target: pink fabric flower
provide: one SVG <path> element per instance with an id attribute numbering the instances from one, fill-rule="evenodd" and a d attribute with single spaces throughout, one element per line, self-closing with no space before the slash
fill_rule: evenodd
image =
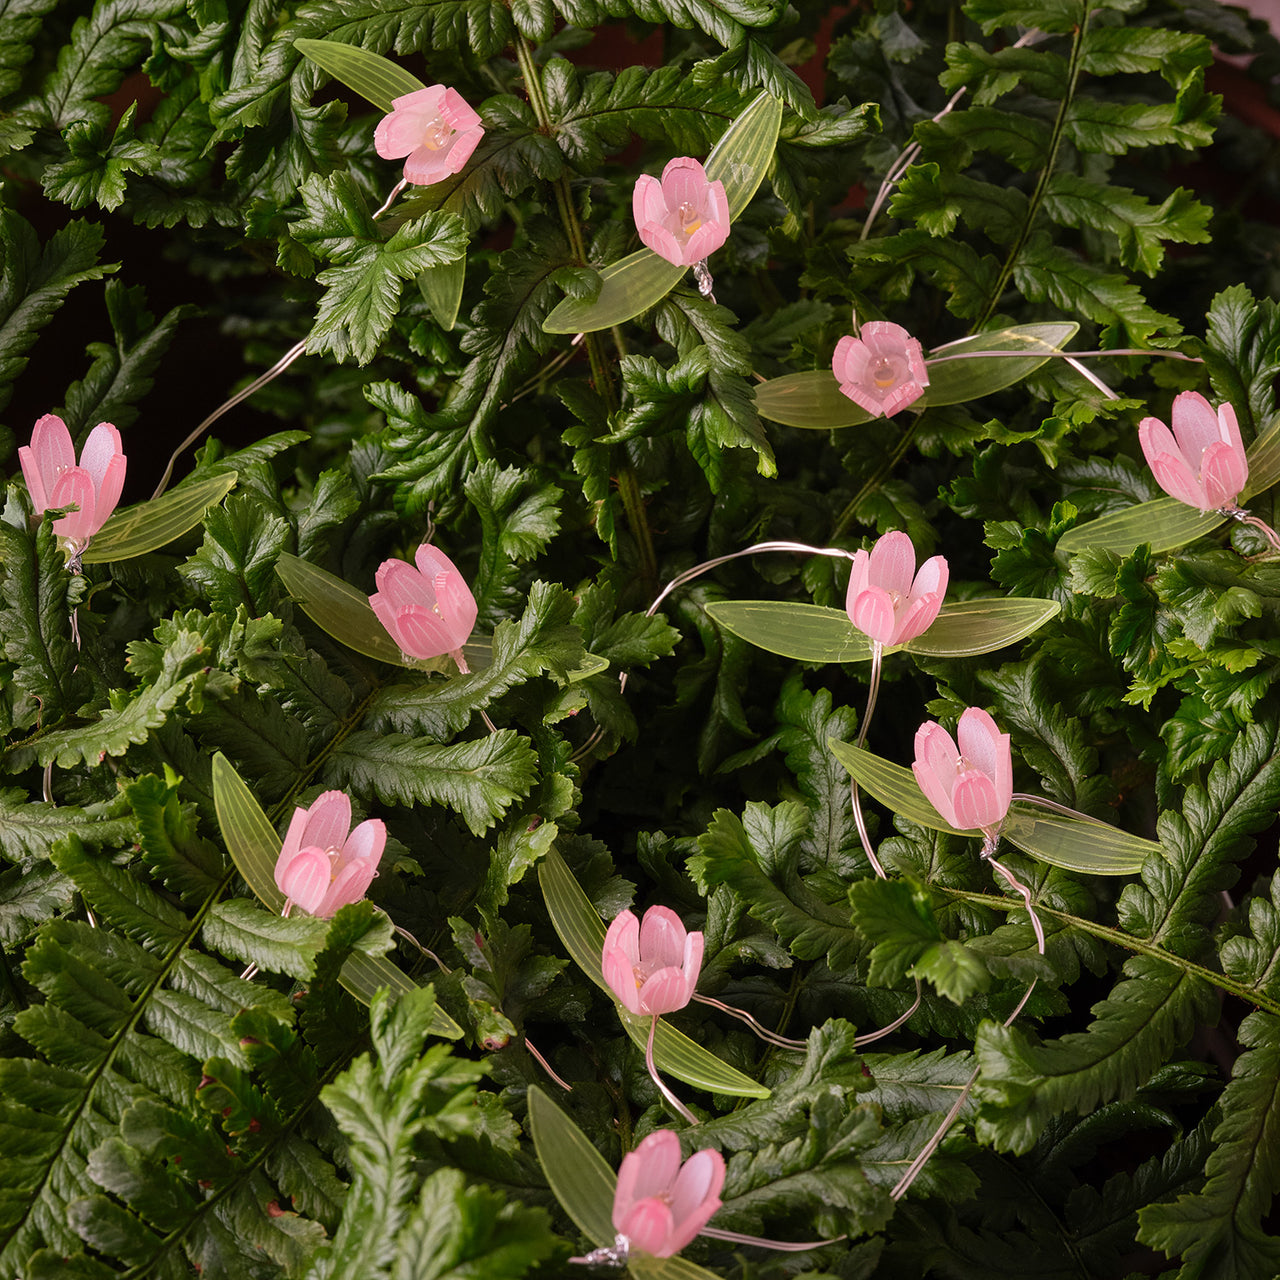
<path id="1" fill-rule="evenodd" d="M 1203 395 L 1189 390 L 1176 396 L 1172 408 L 1172 432 L 1156 417 L 1143 418 L 1138 430 L 1143 453 L 1159 485 L 1172 497 L 1203 512 L 1233 506 L 1248 477 L 1248 466 L 1235 411 L 1226 401 L 1215 411 Z"/>
<path id="2" fill-rule="evenodd" d="M 853 625 L 873 640 L 885 645 L 901 645 L 921 635 L 936 619 L 944 598 L 949 578 L 947 561 L 942 555 L 931 557 L 915 572 L 915 547 L 904 532 L 894 531 L 883 535 L 870 551 L 860 550 L 855 554 L 846 596 L 846 611 Z"/>
<path id="3" fill-rule="evenodd" d="M 730 227 L 730 213 L 722 181 L 709 181 L 702 165 L 690 157 L 679 157 L 670 161 L 665 167 L 660 181 L 650 175 L 640 175 L 633 190 L 633 215 L 642 242 L 651 250 L 674 265 L 688 266 L 705 259 L 726 242 Z"/>
<path id="4" fill-rule="evenodd" d="M 603 975 L 610 988 L 628 1010 L 635 1014 L 659 1015 L 679 1010 L 688 1004 L 696 987 L 704 951 L 704 935 L 700 932 L 687 932 L 679 917 L 667 907 L 653 906 L 646 912 L 642 924 L 630 910 L 624 910 L 612 922 L 607 932 L 602 954 Z"/>
<path id="5" fill-rule="evenodd" d="M 293 904 L 315 917 L 329 918 L 341 907 L 363 899 L 376 872 L 387 840 L 385 824 L 379 819 L 368 819 L 351 830 L 351 803 L 345 792 L 333 790 L 324 793 L 308 808 L 296 808 L 277 860 L 274 875 L 277 886 Z"/>
<path id="6" fill-rule="evenodd" d="M 612 1218 L 615 1231 L 627 1237 L 630 1247 L 657 1257 L 670 1257 L 688 1245 L 721 1206 L 720 1194 L 725 1178 L 725 1163 L 720 1153 L 709 1149 L 696 1152 L 682 1164 L 680 1140 L 671 1130 L 660 1130 L 647 1135 L 633 1151 L 624 1156 L 619 1169 Z"/>
<path id="7" fill-rule="evenodd" d="M 428 186 L 462 170 L 484 134 L 480 118 L 456 90 L 437 84 L 394 99 L 392 112 L 381 120 L 376 128 L 374 140 L 377 153 L 384 159 L 407 157 L 403 175 L 409 183 Z"/>
<path id="8" fill-rule="evenodd" d="M 845 335 L 837 344 L 832 361 L 833 371 L 840 384 L 840 391 L 872 416 L 891 416 L 920 398 L 929 382 L 920 342 L 899 325 L 884 321 L 872 321 L 862 326 L 860 338 Z"/>
<path id="9" fill-rule="evenodd" d="M 925 796 L 948 824 L 959 829 L 993 831 L 1006 815 L 1012 799 L 1012 771 L 1010 735 L 1000 733 L 993 718 L 981 708 L 969 708 L 961 715 L 956 733 L 959 744 L 936 722 L 922 724 L 915 737 L 914 775 Z"/>
<path id="10" fill-rule="evenodd" d="M 79 509 L 54 521 L 53 533 L 83 546 L 101 528 L 117 506 L 125 479 L 126 461 L 117 427 L 109 423 L 99 423 L 89 434 L 77 466 L 73 442 L 64 421 L 55 415 L 45 414 L 35 424 L 30 445 L 18 449 L 21 468 L 37 514 L 75 504 Z"/>
<path id="11" fill-rule="evenodd" d="M 473 630 L 478 612 L 477 602 L 458 569 L 444 553 L 425 542 L 415 552 L 416 568 L 397 558 L 382 562 L 375 575 L 378 591 L 368 598 L 376 616 L 406 656 L 422 660 L 450 653 L 462 672 L 468 670 L 460 648 Z"/>

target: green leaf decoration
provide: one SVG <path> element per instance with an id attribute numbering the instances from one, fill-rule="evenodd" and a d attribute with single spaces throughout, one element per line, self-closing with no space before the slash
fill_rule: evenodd
<path id="1" fill-rule="evenodd" d="M 1028 376 L 1059 352 L 1080 328 L 1073 321 L 1010 326 L 977 334 L 931 353 L 925 361 L 931 381 L 914 407 L 922 408 L 963 403 L 1008 387 Z M 795 373 L 767 381 L 756 387 L 757 410 L 761 416 L 794 427 L 825 430 L 837 429 L 871 421 L 873 417 L 843 394 L 831 369 Z M 963 352 L 1017 352 L 985 358 Z"/>
<path id="2" fill-rule="evenodd" d="M 429 659 L 410 658 L 401 651 L 374 614 L 368 596 L 337 577 L 289 553 L 281 553 L 276 563 L 276 571 L 293 598 L 322 630 L 356 652 L 386 663 L 414 670 L 446 674 L 458 672 L 453 660 L 448 654 Z M 488 667 L 492 648 L 487 641 L 470 641 L 463 646 L 464 655 L 472 672 Z"/>
<path id="3" fill-rule="evenodd" d="M 249 789 L 226 757 L 219 752 L 213 759 L 213 790 L 215 807 L 225 842 L 236 868 L 254 893 L 273 915 L 279 916 L 286 901 L 274 882 L 275 864 L 282 841 Z M 344 964 L 340 978 L 343 986 L 367 1005 L 380 987 L 388 987 L 395 996 L 418 988 L 393 962 L 381 956 L 354 954 Z M 455 1039 L 463 1036 L 463 1031 L 449 1015 L 436 1007 L 432 1027 L 435 1034 Z"/>
<path id="4" fill-rule="evenodd" d="M 613 1245 L 615 1232 L 611 1221 L 617 1176 L 576 1124 L 537 1086 L 532 1086 L 527 1095 L 530 1129 L 536 1151 L 549 1185 L 563 1209 L 594 1246 L 604 1247 Z"/>
<path id="5" fill-rule="evenodd" d="M 1082 815 L 1067 816 L 1049 812 L 1025 801 L 1014 801 L 1001 833 L 1016 847 L 1051 865 L 1087 874 L 1110 875 L 1135 875 L 1150 854 L 1160 852 L 1161 846 Z M 978 835 L 977 831 L 963 831 L 946 823 L 921 791 L 912 771 L 850 744 L 832 741 L 829 747 L 862 788 L 901 817 L 925 828 L 962 835 Z"/>
<path id="6" fill-rule="evenodd" d="M 311 61 L 386 113 L 392 112 L 394 99 L 427 87 L 424 83 L 393 61 L 362 47 L 337 40 L 322 40 L 299 38 L 294 41 L 294 47 Z"/>
<path id="7" fill-rule="evenodd" d="M 1180 547 L 1212 532 L 1228 519 L 1215 512 L 1202 513 L 1170 496 L 1148 501 L 1069 529 L 1057 543 L 1057 551 L 1068 556 L 1089 549 L 1109 551 L 1125 557 L 1142 544 L 1148 544 L 1155 553 Z"/>
<path id="8" fill-rule="evenodd" d="M 1214 511 L 1203 513 L 1171 497 L 1161 497 L 1096 519 L 1068 530 L 1057 543 L 1057 550 L 1067 556 L 1089 549 L 1109 551 L 1125 557 L 1139 546 L 1147 543 L 1154 553 L 1176 549 L 1211 533 L 1229 520 Z M 1277 416 L 1248 450 L 1249 478 L 1239 500 L 1241 504 L 1270 488 L 1280 480 L 1280 416 Z"/>
<path id="9" fill-rule="evenodd" d="M 871 642 L 841 610 L 799 602 L 716 601 L 705 606 L 708 614 L 728 631 L 771 653 L 807 662 L 851 662 L 871 659 Z M 963 601 L 944 605 L 929 631 L 904 645 L 884 647 L 885 654 L 903 651 L 944 657 L 967 656 L 990 652 L 1018 641 L 1033 632 L 1060 611 L 1057 602 L 1030 598 L 1010 597 Z"/>
<path id="10" fill-rule="evenodd" d="M 548 333 L 571 334 L 598 331 L 629 320 L 659 302 L 680 280 L 688 268 L 674 265 L 645 248 L 601 270 L 601 292 L 590 303 L 566 297 L 546 318 L 542 326 Z M 782 108 L 778 99 L 762 91 L 725 132 L 707 159 L 705 170 L 709 180 L 723 182 L 732 220 L 737 218 L 746 207 L 769 168 L 777 140 Z"/>
<path id="11" fill-rule="evenodd" d="M 110 517 L 81 556 L 82 563 L 102 563 L 120 561 L 140 556 L 167 545 L 198 524 L 206 511 L 226 496 L 237 483 L 237 473 L 233 471 L 189 482 L 160 497 L 117 512 Z"/>
<path id="12" fill-rule="evenodd" d="M 461 305 L 466 272 L 466 260 L 465 256 L 437 266 L 428 268 L 417 276 L 417 282 L 420 292 L 440 327 L 447 332 L 454 328 Z"/>
<path id="13" fill-rule="evenodd" d="M 601 957 L 606 934 L 605 926 L 558 851 L 553 846 L 539 863 L 539 880 L 551 921 L 569 953 L 589 979 L 616 1001 L 604 978 Z M 654 1044 L 655 1063 L 665 1071 L 695 1087 L 732 1096 L 763 1098 L 771 1091 L 720 1060 L 659 1018 Z M 618 1005 L 618 1014 L 629 1036 L 643 1048 L 648 1036 L 649 1018 L 636 1017 Z"/>

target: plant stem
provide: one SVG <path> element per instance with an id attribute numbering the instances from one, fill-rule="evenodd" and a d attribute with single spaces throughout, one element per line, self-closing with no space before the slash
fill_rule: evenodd
<path id="1" fill-rule="evenodd" d="M 642 578 L 648 585 L 657 581 L 657 558 L 638 479 L 629 463 L 620 469 L 616 480 L 628 526 L 636 542 Z M 514 40 L 517 60 L 532 109 L 540 129 L 550 137 L 555 127 L 528 40 L 518 32 Z M 560 219 L 574 259 L 582 266 L 588 265 L 585 237 L 575 209 L 568 179 L 562 174 L 552 184 Z M 595 388 L 604 401 L 607 413 L 616 413 L 619 404 L 610 369 L 598 333 L 585 333 L 584 340 Z"/>
<path id="2" fill-rule="evenodd" d="M 1080 74 L 1084 34 L 1091 14 L 1092 0 L 1086 0 L 1080 21 L 1073 34 L 1073 41 L 1069 60 L 1068 83 L 1054 122 L 1045 163 L 1038 177 L 1036 187 L 1028 199 L 1026 217 L 1018 236 L 1007 255 L 985 307 L 973 326 L 973 332 L 981 330 L 997 307 L 1012 274 L 1014 267 L 1032 232 L 1032 228 L 1052 177 L 1063 139 L 1067 114 L 1073 101 Z"/>

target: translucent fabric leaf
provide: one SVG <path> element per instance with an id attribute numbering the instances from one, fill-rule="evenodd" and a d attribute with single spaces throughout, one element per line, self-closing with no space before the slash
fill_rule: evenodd
<path id="1" fill-rule="evenodd" d="M 529 1125 L 536 1153 L 548 1182 L 562 1208 L 592 1244 L 598 1247 L 613 1246 L 615 1235 L 611 1218 L 618 1177 L 570 1117 L 553 1102 L 535 1085 L 528 1090 Z M 628 1271 L 642 1280 L 712 1280 L 712 1273 L 680 1257 L 658 1258 L 636 1252 L 628 1260 Z"/>
<path id="2" fill-rule="evenodd" d="M 1027 801 L 1014 801 L 1001 833 L 1015 846 L 1050 865 L 1087 874 L 1120 875 L 1137 874 L 1147 856 L 1160 850 L 1159 844 L 1129 834 L 1085 815 L 1066 815 L 1049 812 Z M 974 836 L 977 831 L 962 831 L 946 823 L 920 790 L 912 771 L 852 745 L 831 740 L 830 748 L 861 788 L 898 815 L 929 829 Z"/>
<path id="3" fill-rule="evenodd" d="M 340 41 L 299 38 L 293 42 L 295 48 L 322 69 L 362 96 L 384 112 L 392 112 L 394 99 L 427 87 L 424 83 L 396 63 L 367 49 Z"/>
<path id="4" fill-rule="evenodd" d="M 798 602 L 718 601 L 706 605 L 709 616 L 732 633 L 769 652 L 807 662 L 848 662 L 870 660 L 871 643 L 842 610 Z M 904 646 L 885 646 L 885 654 L 900 651 L 947 657 L 981 654 L 1009 645 L 1032 633 L 1061 609 L 1057 602 L 1030 598 L 1010 597 L 956 602 L 944 606 L 929 630 Z"/>
<path id="5" fill-rule="evenodd" d="M 1216 530 L 1228 519 L 1215 512 L 1203 513 L 1171 497 L 1163 497 L 1106 515 L 1069 530 L 1057 543 L 1057 551 L 1071 556 L 1087 549 L 1105 550 L 1124 556 L 1145 543 L 1156 553 L 1181 547 Z M 1249 478 L 1238 502 L 1243 505 L 1248 499 L 1269 489 L 1280 480 L 1280 416 L 1277 416 L 1248 450 Z"/>
<path id="6" fill-rule="evenodd" d="M 368 596 L 335 576 L 291 554 L 280 553 L 275 570 L 292 597 L 322 630 L 355 651 L 380 661 L 409 669 L 450 674 L 458 670 L 448 654 L 429 659 L 414 659 L 406 656 L 380 623 L 369 604 Z M 467 663 L 473 672 L 484 669 L 491 662 L 491 647 L 488 641 L 470 641 L 462 647 Z"/>
<path id="7" fill-rule="evenodd" d="M 429 268 L 418 275 L 417 282 L 421 294 L 441 328 L 448 332 L 454 328 L 461 304 L 466 272 L 466 257 L 461 257 L 450 262 Z"/>
<path id="8" fill-rule="evenodd" d="M 118 511 L 109 518 L 81 556 L 82 563 L 104 563 L 138 557 L 165 546 L 199 523 L 206 511 L 228 494 L 237 482 L 237 472 L 228 472 L 183 484 L 158 498 Z"/>
<path id="9" fill-rule="evenodd" d="M 250 790 L 224 755 L 220 752 L 214 757 L 212 771 L 215 808 L 225 843 L 236 868 L 259 900 L 274 914 L 279 915 L 286 901 L 275 884 L 274 869 L 282 841 Z M 358 999 L 367 1005 L 380 987 L 389 987 L 393 995 L 416 989 L 417 985 L 392 962 L 384 957 L 356 953 L 347 960 L 340 975 L 341 984 Z M 462 1028 L 437 1006 L 432 1027 L 434 1034 L 456 1039 L 463 1035 Z"/>
<path id="10" fill-rule="evenodd" d="M 602 973 L 602 953 L 606 932 L 604 924 L 558 852 L 553 847 L 539 863 L 539 879 L 551 923 L 573 959 L 591 980 L 617 1002 Z M 655 1062 L 662 1070 L 695 1087 L 732 1096 L 768 1098 L 770 1090 L 729 1066 L 659 1018 L 654 1041 Z M 618 1011 L 624 1030 L 642 1048 L 648 1037 L 650 1018 L 633 1016 L 619 1005 Z"/>
<path id="11" fill-rule="evenodd" d="M 925 362 L 931 380 L 922 397 L 913 403 L 919 408 L 966 402 L 1008 387 L 1028 376 L 1062 349 L 1079 329 L 1075 322 L 1057 322 L 1008 327 L 977 334 L 930 353 Z M 824 369 L 788 375 L 767 381 L 755 387 L 757 410 L 762 417 L 793 427 L 828 430 L 869 422 L 872 416 L 843 394 L 832 370 Z M 979 351 L 1016 353 L 986 357 L 972 354 Z"/>
<path id="12" fill-rule="evenodd" d="M 547 317 L 543 325 L 545 332 L 568 334 L 599 331 L 630 319 L 659 302 L 679 281 L 688 268 L 671 264 L 646 247 L 601 270 L 602 286 L 594 301 L 588 302 L 565 298 Z M 781 101 L 762 91 L 725 132 L 705 162 L 707 180 L 723 182 L 731 219 L 736 219 L 746 207 L 772 163 L 782 112 Z"/>

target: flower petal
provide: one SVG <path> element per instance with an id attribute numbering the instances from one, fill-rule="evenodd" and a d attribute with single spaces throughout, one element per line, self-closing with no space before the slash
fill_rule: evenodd
<path id="1" fill-rule="evenodd" d="M 323 792 L 309 807 L 307 819 L 302 838 L 303 846 L 315 846 L 327 852 L 340 850 L 348 837 L 351 827 L 351 803 L 345 792 L 337 790 Z"/>
<path id="2" fill-rule="evenodd" d="M 387 836 L 385 824 L 381 819 L 367 819 L 354 828 L 343 844 L 335 868 L 339 872 L 351 862 L 362 860 L 371 861 L 375 869 L 380 860 L 385 847 Z"/>
<path id="3" fill-rule="evenodd" d="M 883 588 L 869 585 L 854 601 L 851 619 L 854 625 L 872 640 L 884 644 L 893 643 L 896 626 L 896 618 L 891 597 Z"/>
<path id="4" fill-rule="evenodd" d="M 638 994 L 639 1011 L 647 1015 L 660 1015 L 678 1011 L 688 1004 L 692 994 L 692 985 L 680 967 L 665 967 L 654 972 L 641 984 Z"/>
<path id="5" fill-rule="evenodd" d="M 93 483 L 87 471 L 80 467 L 74 466 L 59 475 L 50 494 L 49 507 L 54 509 L 75 505 L 78 510 L 54 521 L 52 530 L 56 535 L 77 541 L 90 537 L 97 527 L 94 522 L 96 501 Z"/>
<path id="6" fill-rule="evenodd" d="M 681 966 L 683 962 L 687 932 L 679 916 L 672 910 L 663 906 L 653 906 L 646 911 L 640 927 L 639 938 L 639 956 L 644 963 L 660 966 Z"/>
<path id="7" fill-rule="evenodd" d="M 905 597 L 909 594 L 916 569 L 916 553 L 910 537 L 903 532 L 895 530 L 885 534 L 877 540 L 870 553 L 869 579 L 872 584 Z"/>
<path id="8" fill-rule="evenodd" d="M 322 900 L 312 914 L 322 918 L 330 918 L 342 907 L 363 899 L 377 873 L 376 863 L 370 859 L 351 861 L 337 873 Z"/>
<path id="9" fill-rule="evenodd" d="M 659 1199 L 647 1198 L 635 1204 L 620 1224 L 614 1223 L 620 1233 L 626 1236 L 633 1249 L 659 1257 L 667 1257 L 676 1251 L 670 1246 L 673 1224 L 673 1216 L 669 1207 Z"/>
<path id="10" fill-rule="evenodd" d="M 314 914 L 328 891 L 331 879 L 331 864 L 327 854 L 321 849 L 314 847 L 305 847 L 293 856 L 277 877 L 280 888 L 292 902 L 310 914 Z"/>
<path id="11" fill-rule="evenodd" d="M 961 774 L 957 780 L 952 794 L 955 811 L 955 826 L 965 830 L 975 830 L 994 826 L 1002 820 L 1006 811 L 1001 809 L 994 782 L 986 774 L 974 769 Z"/>
<path id="12" fill-rule="evenodd" d="M 1238 454 L 1230 443 L 1217 441 L 1205 450 L 1201 462 L 1201 484 L 1207 501 L 1214 509 L 1234 505 L 1248 478 L 1248 467 L 1242 452 Z"/>

